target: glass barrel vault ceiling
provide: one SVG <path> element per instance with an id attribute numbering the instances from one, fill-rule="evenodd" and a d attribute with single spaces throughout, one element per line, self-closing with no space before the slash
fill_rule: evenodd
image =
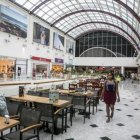
<path id="1" fill-rule="evenodd" d="M 31 13 L 29 14 L 34 14 L 38 16 L 50 24 L 50 25 L 55 27 L 61 30 L 65 33 L 73 37 L 74 38 L 76 38 L 85 32 L 92 30 L 103 29 L 110 30 L 114 32 L 116 32 L 124 36 L 135 46 L 139 46 L 140 40 L 140 0 L 8 0 L 15 3 L 26 9 Z"/>

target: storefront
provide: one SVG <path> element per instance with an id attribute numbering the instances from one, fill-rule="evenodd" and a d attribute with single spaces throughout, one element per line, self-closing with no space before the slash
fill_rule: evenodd
<path id="1" fill-rule="evenodd" d="M 15 59 L 6 57 L 0 57 L 0 78 L 2 79 L 13 78 L 13 77 L 15 73 Z"/>
<path id="2" fill-rule="evenodd" d="M 45 78 L 49 76 L 50 70 L 50 65 L 51 59 L 44 58 L 33 56 L 31 57 L 32 61 L 32 77 L 35 78 L 35 77 L 38 78 Z"/>
<path id="3" fill-rule="evenodd" d="M 64 60 L 59 58 L 55 58 L 54 61 L 53 65 L 52 66 L 52 71 L 60 73 L 61 72 L 63 72 L 64 66 Z"/>
<path id="4" fill-rule="evenodd" d="M 17 78 L 21 78 L 19 79 L 23 78 L 24 79 L 25 78 L 26 80 L 27 74 L 27 60 L 25 59 L 21 59 L 17 58 L 16 60 L 15 71 L 16 69 L 15 74 L 16 79 Z"/>
<path id="5" fill-rule="evenodd" d="M 54 63 L 52 65 L 52 77 L 56 77 L 61 78 L 63 77 L 64 63 L 64 60 L 59 58 L 55 58 L 54 61 Z"/>
<path id="6" fill-rule="evenodd" d="M 4 80 L 9 79 L 14 79 L 20 77 L 20 78 L 22 77 L 26 77 L 27 73 L 27 60 L 25 59 L 15 58 L 9 57 L 5 57 L 1 56 L 0 59 L 0 78 L 2 79 L 6 79 Z"/>

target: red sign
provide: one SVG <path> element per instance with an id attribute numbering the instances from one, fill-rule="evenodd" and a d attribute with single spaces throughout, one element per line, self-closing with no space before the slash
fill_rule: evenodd
<path id="1" fill-rule="evenodd" d="M 51 62 L 51 59 L 44 58 L 33 56 L 30 58 L 33 60 L 48 62 Z"/>
<path id="2" fill-rule="evenodd" d="M 97 66 L 96 71 L 104 71 L 105 69 L 105 67 L 98 67 Z"/>

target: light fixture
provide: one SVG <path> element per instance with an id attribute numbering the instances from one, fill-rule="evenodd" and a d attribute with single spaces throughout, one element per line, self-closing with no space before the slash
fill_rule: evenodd
<path id="1" fill-rule="evenodd" d="M 38 48 L 37 46 L 36 50 L 40 50 L 39 46 Z"/>
<path id="2" fill-rule="evenodd" d="M 25 44 L 23 44 L 22 47 L 26 48 L 28 46 Z"/>
<path id="3" fill-rule="evenodd" d="M 11 41 L 8 39 L 4 39 L 5 43 L 9 43 Z"/>

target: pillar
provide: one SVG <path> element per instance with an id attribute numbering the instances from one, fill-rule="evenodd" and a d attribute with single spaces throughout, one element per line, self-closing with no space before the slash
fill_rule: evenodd
<path id="1" fill-rule="evenodd" d="M 125 74 L 125 71 L 123 65 L 121 68 L 121 73 L 124 77 Z"/>
<path id="2" fill-rule="evenodd" d="M 32 77 L 32 66 L 31 59 L 28 59 L 27 62 L 27 77 Z"/>

